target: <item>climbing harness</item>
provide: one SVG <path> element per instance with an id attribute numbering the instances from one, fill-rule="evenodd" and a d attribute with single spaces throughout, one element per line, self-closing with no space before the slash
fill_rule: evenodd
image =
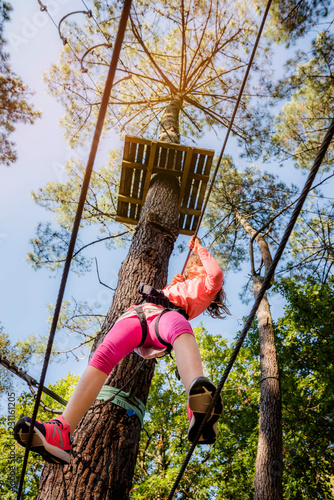
<path id="1" fill-rule="evenodd" d="M 184 308 L 176 305 L 168 299 L 168 297 L 164 294 L 162 290 L 157 290 L 153 287 L 142 282 L 137 289 L 138 293 L 142 296 L 142 302 L 153 303 L 153 304 L 162 306 L 165 310 L 174 310 L 182 314 L 187 320 L 189 317 Z"/>
<path id="2" fill-rule="evenodd" d="M 158 290 L 151 286 L 141 282 L 136 291 L 141 295 L 142 299 L 140 303 L 130 311 L 136 313 L 141 324 L 142 332 L 142 338 L 138 347 L 141 347 L 145 342 L 147 335 L 147 321 L 145 311 L 141 305 L 143 302 L 157 305 L 163 307 L 155 322 L 155 331 L 157 338 L 161 344 L 165 346 L 166 350 L 165 354 L 170 354 L 172 350 L 172 345 L 163 340 L 159 332 L 159 322 L 163 314 L 171 311 L 175 311 L 183 315 L 188 320 L 189 316 L 183 308 L 174 304 L 163 294 L 162 290 Z"/>

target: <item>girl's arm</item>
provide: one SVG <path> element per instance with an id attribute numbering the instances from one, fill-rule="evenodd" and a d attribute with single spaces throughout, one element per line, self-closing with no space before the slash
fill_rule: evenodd
<path id="1" fill-rule="evenodd" d="M 189 247 L 192 249 L 193 253 L 197 253 L 200 258 L 207 275 L 205 279 L 205 288 L 208 293 L 218 292 L 223 284 L 223 272 L 220 266 L 207 250 L 202 246 L 199 238 L 192 237 L 189 243 Z"/>

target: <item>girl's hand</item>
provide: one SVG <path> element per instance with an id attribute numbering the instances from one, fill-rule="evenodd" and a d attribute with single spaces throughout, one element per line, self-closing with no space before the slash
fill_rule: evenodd
<path id="1" fill-rule="evenodd" d="M 198 237 L 194 238 L 196 237 L 192 236 L 188 244 L 189 248 L 193 251 L 193 253 L 197 254 L 199 249 L 202 248 L 201 241 Z"/>
<path id="2" fill-rule="evenodd" d="M 170 286 L 174 285 L 179 282 L 183 282 L 184 280 L 184 276 L 181 274 L 179 273 L 173 277 L 170 283 Z"/>

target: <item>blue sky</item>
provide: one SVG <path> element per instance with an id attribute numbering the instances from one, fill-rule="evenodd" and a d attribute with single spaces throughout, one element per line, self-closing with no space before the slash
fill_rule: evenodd
<path id="1" fill-rule="evenodd" d="M 62 45 L 56 28 L 46 14 L 40 11 L 37 0 L 27 0 L 16 5 L 12 14 L 12 21 L 6 27 L 6 36 L 13 69 L 34 92 L 33 102 L 44 114 L 33 126 L 25 125 L 18 126 L 14 136 L 18 152 L 18 162 L 10 168 L 0 166 L 0 252 L 1 260 L 0 319 L 5 331 L 14 342 L 31 334 L 49 335 L 47 305 L 56 301 L 61 275 L 51 276 L 47 270 L 35 271 L 24 261 L 29 249 L 29 239 L 33 238 L 38 222 L 50 220 L 50 214 L 33 202 L 31 192 L 51 181 L 61 180 L 61 167 L 71 155 L 79 154 L 85 161 L 88 151 L 71 152 L 62 136 L 62 131 L 58 124 L 63 111 L 54 98 L 46 94 L 42 78 L 43 72 L 49 68 L 51 63 L 57 61 Z M 237 279 L 232 275 L 226 278 L 226 290 L 231 306 L 232 317 L 227 321 L 212 320 L 202 316 L 191 323 L 195 326 L 202 320 L 212 333 L 220 333 L 231 341 L 241 324 L 241 318 L 249 312 L 251 305 L 245 306 L 238 298 L 248 271 L 246 268 Z M 71 272 L 64 298 L 76 297 L 80 299 L 100 302 L 105 311 L 109 305 L 112 297 L 110 292 L 99 284 L 95 273 L 79 279 Z M 116 249 L 111 255 L 98 249 L 101 279 L 112 286 L 116 284 L 116 278 L 120 265 L 126 254 L 126 249 Z M 80 0 L 52 0 L 46 3 L 56 22 L 69 12 L 84 9 Z M 62 367 L 52 366 L 47 375 L 47 383 L 54 382 L 70 371 L 79 374 L 83 371 L 86 361 L 75 362 L 72 356 Z M 107 163 L 107 149 L 119 147 L 121 143 L 116 136 L 105 140 L 98 159 L 100 163 Z M 182 270 L 185 254 L 172 258 L 170 266 L 170 277 Z M 282 311 L 283 300 L 275 296 L 271 301 L 273 315 L 277 317 Z M 209 146 L 219 153 L 224 136 L 223 130 L 221 140 Z M 31 375 L 38 379 L 41 366 L 32 366 Z M 304 181 L 300 175 L 296 174 L 294 181 L 302 186 Z M 64 340 L 57 336 L 56 343 L 61 346 Z M 204 139 L 198 144 L 203 147 L 209 147 Z"/>

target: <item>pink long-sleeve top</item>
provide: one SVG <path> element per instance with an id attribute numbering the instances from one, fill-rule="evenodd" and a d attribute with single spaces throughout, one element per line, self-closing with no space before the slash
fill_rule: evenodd
<path id="1" fill-rule="evenodd" d="M 163 289 L 163 292 L 175 305 L 183 307 L 191 320 L 196 317 L 206 310 L 209 305 L 214 301 L 223 283 L 223 271 L 215 260 L 205 248 L 200 248 L 198 254 L 206 272 L 206 276 L 186 280 L 173 285 L 169 285 Z"/>

